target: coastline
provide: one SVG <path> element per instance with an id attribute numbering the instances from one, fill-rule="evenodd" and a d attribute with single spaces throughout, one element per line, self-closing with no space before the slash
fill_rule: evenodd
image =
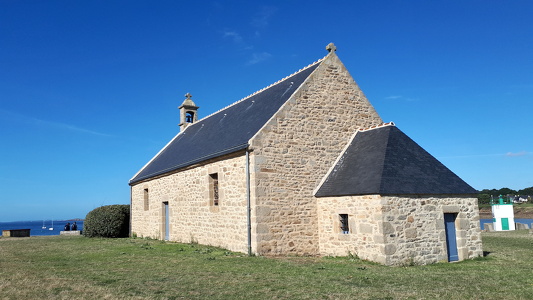
<path id="1" fill-rule="evenodd" d="M 533 207 L 521 207 L 515 204 L 514 209 L 514 217 L 518 219 L 533 219 Z M 480 219 L 492 219 L 492 211 L 491 207 L 484 207 L 479 209 L 479 215 Z"/>
<path id="2" fill-rule="evenodd" d="M 77 222 L 78 229 L 83 230 L 84 221 L 69 221 L 65 220 L 63 221 L 55 220 L 52 225 L 51 221 L 47 222 L 44 222 L 40 220 L 33 221 L 26 221 L 4 222 L 0 222 L 0 231 L 7 230 L 26 229 L 30 229 L 30 236 L 51 236 L 60 235 L 60 232 L 64 230 L 66 223 Z"/>

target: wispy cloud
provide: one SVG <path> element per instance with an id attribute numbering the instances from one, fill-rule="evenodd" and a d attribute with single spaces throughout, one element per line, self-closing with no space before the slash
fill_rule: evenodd
<path id="1" fill-rule="evenodd" d="M 459 158 L 467 158 L 486 157 L 492 157 L 503 156 L 506 154 L 471 154 L 469 155 L 465 155 L 447 156 L 442 156 L 438 157 L 438 159 L 442 159 Z"/>
<path id="2" fill-rule="evenodd" d="M 72 131 L 75 132 L 93 135 L 107 137 L 111 137 L 111 135 L 91 130 L 71 125 L 63 123 L 41 120 L 36 120 L 44 125 L 45 125 L 59 129 Z"/>
<path id="3" fill-rule="evenodd" d="M 518 157 L 527 156 L 531 154 L 533 154 L 532 153 L 525 151 L 515 153 L 511 152 L 503 153 L 483 154 L 460 155 L 456 156 L 452 156 L 438 157 L 439 159 L 458 158 L 466 158 L 487 157 Z"/>
<path id="4" fill-rule="evenodd" d="M 529 154 L 527 151 L 520 151 L 522 152 L 512 153 L 514 152 L 509 152 L 505 154 L 505 156 L 510 157 L 516 157 L 525 156 Z"/>
<path id="5" fill-rule="evenodd" d="M 230 30 L 224 30 L 222 33 L 223 38 L 228 39 L 230 39 L 239 49 L 244 50 L 251 50 L 254 48 L 252 44 L 247 43 L 241 34 L 236 31 Z"/>
<path id="6" fill-rule="evenodd" d="M 258 28 L 262 29 L 267 27 L 269 24 L 270 19 L 273 14 L 277 11 L 277 8 L 268 6 L 263 6 L 259 12 L 255 14 L 251 22 L 251 25 Z"/>
<path id="7" fill-rule="evenodd" d="M 533 83 L 525 83 L 523 84 L 515 84 L 510 86 L 511 88 L 516 89 L 533 89 Z"/>
<path id="8" fill-rule="evenodd" d="M 24 115 L 1 109 L 0 110 L 0 117 L 3 115 L 4 118 L 14 121 L 27 124 L 36 126 L 52 128 L 60 130 L 66 130 L 74 132 L 107 137 L 111 137 L 111 135 L 87 129 L 64 123 L 52 121 L 44 120 Z"/>
<path id="9" fill-rule="evenodd" d="M 385 100 L 395 100 L 412 101 L 416 101 L 416 99 L 411 98 L 400 95 L 393 95 L 385 97 Z"/>
<path id="10" fill-rule="evenodd" d="M 244 34 L 242 32 L 227 28 L 222 31 L 222 36 L 224 39 L 232 41 L 239 50 L 245 50 L 243 55 L 249 55 L 250 52 L 254 51 L 245 63 L 248 66 L 257 64 L 271 58 L 272 54 L 265 52 L 259 52 L 258 50 L 254 50 L 254 41 L 260 39 L 262 30 L 269 26 L 270 20 L 272 16 L 277 10 L 277 8 L 269 6 L 264 6 L 254 15 L 250 22 L 251 26 L 254 27 L 253 33 L 245 31 Z"/>
<path id="11" fill-rule="evenodd" d="M 259 63 L 268 59 L 273 56 L 269 53 L 267 52 L 264 52 L 260 53 L 254 53 L 253 52 L 252 57 L 247 63 L 247 65 L 253 65 Z"/>
<path id="12" fill-rule="evenodd" d="M 229 30 L 227 30 L 227 29 L 223 31 L 223 38 L 228 38 L 232 40 L 236 43 L 239 44 L 243 43 L 244 41 L 242 37 L 238 32 Z"/>
<path id="13" fill-rule="evenodd" d="M 392 96 L 385 97 L 385 99 L 390 100 L 394 100 L 403 98 L 402 96 L 394 95 Z"/>

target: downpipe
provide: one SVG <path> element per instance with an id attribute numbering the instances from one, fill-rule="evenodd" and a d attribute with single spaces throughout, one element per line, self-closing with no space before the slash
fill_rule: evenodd
<path id="1" fill-rule="evenodd" d="M 249 153 L 249 149 L 246 149 L 246 164 L 245 162 L 246 168 L 246 189 L 247 211 L 247 241 L 248 255 L 252 257 L 251 235 L 251 206 L 250 185 L 250 168 Z"/>

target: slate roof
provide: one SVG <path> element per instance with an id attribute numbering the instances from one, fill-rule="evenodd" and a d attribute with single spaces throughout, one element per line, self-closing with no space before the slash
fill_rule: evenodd
<path id="1" fill-rule="evenodd" d="M 130 180 L 130 185 L 160 175 L 213 158 L 247 148 L 249 140 L 254 136 L 304 82 L 323 60 L 322 59 L 295 73 L 285 78 L 223 109 L 188 126 L 184 131 L 180 133 L 159 153 Z"/>
<path id="2" fill-rule="evenodd" d="M 418 194 L 422 195 L 459 194 L 474 194 L 478 192 L 460 178 L 391 123 L 374 129 L 357 132 L 351 142 L 342 154 L 314 195 L 318 197 L 374 194 L 387 195 L 405 195 Z"/>

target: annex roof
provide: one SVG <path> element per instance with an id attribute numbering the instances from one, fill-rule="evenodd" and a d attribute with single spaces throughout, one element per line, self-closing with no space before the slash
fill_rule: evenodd
<path id="1" fill-rule="evenodd" d="M 323 60 L 323 58 L 303 69 L 231 105 L 188 126 L 185 130 L 181 132 L 130 180 L 130 185 L 160 175 L 213 158 L 247 148 L 249 141 L 267 122 L 307 79 Z"/>
<path id="2" fill-rule="evenodd" d="M 475 194 L 478 192 L 465 182 L 401 131 L 391 122 L 375 128 L 358 131 L 316 191 L 315 196 L 319 197 L 375 194 L 386 195 L 401 195 L 418 194 L 422 195 L 459 194 Z"/>

